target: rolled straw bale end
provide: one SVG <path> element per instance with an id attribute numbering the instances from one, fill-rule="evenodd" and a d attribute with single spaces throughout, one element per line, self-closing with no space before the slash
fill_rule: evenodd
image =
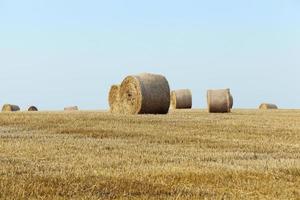
<path id="1" fill-rule="evenodd" d="M 117 113 L 119 112 L 120 98 L 120 85 L 112 85 L 109 92 L 109 97 L 108 99 L 110 108 L 110 112 L 113 113 Z"/>
<path id="2" fill-rule="evenodd" d="M 170 98 L 170 108 L 172 109 L 176 109 L 177 100 L 176 95 L 176 91 L 171 91 Z"/>

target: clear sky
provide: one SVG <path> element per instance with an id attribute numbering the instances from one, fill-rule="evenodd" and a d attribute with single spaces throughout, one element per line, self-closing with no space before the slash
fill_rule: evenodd
<path id="1" fill-rule="evenodd" d="M 210 88 L 231 88 L 235 101 L 235 107 L 256 107 L 262 102 L 273 102 L 284 108 L 300 108 L 300 0 L 294 0 L 202 0 L 104 0 L 0 0 L 0 104 L 9 103 L 20 105 L 24 109 L 30 105 L 35 105 L 44 110 L 59 110 L 66 106 L 77 105 L 82 109 L 107 109 L 107 95 L 110 85 L 120 82 L 126 75 L 147 72 L 165 74 L 172 89 L 191 88 L 194 95 L 194 105 L 197 109 L 206 107 L 206 90 Z"/>

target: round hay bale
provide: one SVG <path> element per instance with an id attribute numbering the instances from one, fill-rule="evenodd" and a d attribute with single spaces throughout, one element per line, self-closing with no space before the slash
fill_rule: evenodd
<path id="1" fill-rule="evenodd" d="M 110 112 L 114 113 L 118 113 L 119 111 L 120 92 L 120 85 L 112 85 L 109 92 L 109 100 Z"/>
<path id="2" fill-rule="evenodd" d="M 131 76 L 126 77 L 123 81 L 120 88 L 120 113 L 125 114 L 164 114 L 168 113 L 170 105 L 170 89 L 169 84 L 167 80 L 164 76 L 155 74 L 144 73 L 139 75 Z"/>
<path id="3" fill-rule="evenodd" d="M 234 108 L 233 107 L 234 102 L 233 97 L 230 93 L 230 109 Z"/>
<path id="4" fill-rule="evenodd" d="M 171 92 L 171 108 L 174 109 L 191 109 L 192 107 L 192 92 L 188 89 L 182 89 L 180 90 L 176 90 Z"/>
<path id="5" fill-rule="evenodd" d="M 16 105 L 6 104 L 4 106 L 3 104 L 2 111 L 5 112 L 13 112 L 20 111 L 20 107 Z"/>
<path id="6" fill-rule="evenodd" d="M 73 106 L 71 107 L 66 107 L 65 106 L 64 111 L 78 111 L 79 110 L 78 106 Z"/>
<path id="7" fill-rule="evenodd" d="M 268 103 L 262 103 L 259 107 L 259 109 L 265 110 L 268 109 L 278 109 L 277 105 Z"/>
<path id="8" fill-rule="evenodd" d="M 208 109 L 210 113 L 225 113 L 230 112 L 231 108 L 230 109 L 231 104 L 230 97 L 230 89 L 221 89 L 219 90 L 208 90 L 207 93 L 207 97 Z"/>
<path id="9" fill-rule="evenodd" d="M 33 106 L 30 106 L 28 109 L 28 111 L 38 111 L 37 107 Z"/>

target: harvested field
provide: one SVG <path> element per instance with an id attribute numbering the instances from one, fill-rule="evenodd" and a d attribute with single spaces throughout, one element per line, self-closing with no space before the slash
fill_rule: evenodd
<path id="1" fill-rule="evenodd" d="M 228 114 L 209 114 L 203 110 L 176 110 L 167 115 L 118 115 L 101 112 L 34 112 L 0 113 L 0 198 L 5 199 L 163 199 L 296 199 L 300 197 L 300 110 L 234 110 Z"/>

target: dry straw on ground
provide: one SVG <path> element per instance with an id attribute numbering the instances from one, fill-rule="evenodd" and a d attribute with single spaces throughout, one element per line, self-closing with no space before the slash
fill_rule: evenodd
<path id="1" fill-rule="evenodd" d="M 144 73 L 139 75 L 129 76 L 124 79 L 121 85 L 120 92 L 120 113 L 125 114 L 164 114 L 168 113 L 169 108 L 170 104 L 170 91 L 169 84 L 167 80 L 164 76 L 155 74 Z"/>
<path id="2" fill-rule="evenodd" d="M 181 90 L 176 90 L 171 92 L 171 108 L 174 109 L 191 109 L 192 107 L 192 94 L 191 90 L 187 89 L 179 89 Z"/>
<path id="3" fill-rule="evenodd" d="M 30 106 L 28 109 L 28 111 L 38 111 L 37 107 L 33 106 Z"/>
<path id="4" fill-rule="evenodd" d="M 45 200 L 68 199 L 82 200 L 117 199 L 184 200 L 217 199 L 299 199 L 300 193 L 300 133 L 300 110 L 269 110 L 269 112 L 261 112 L 257 110 L 235 110 L 229 115 L 218 114 L 210 115 L 204 110 L 175 110 L 168 115 L 160 116 L 149 115 L 145 116 L 112 115 L 106 112 L 44 112 L 0 113 L 0 199 L 41 199 Z"/>
<path id="5" fill-rule="evenodd" d="M 259 109 L 278 109 L 277 105 L 268 103 L 262 103 L 259 107 Z"/>
<path id="6" fill-rule="evenodd" d="M 71 107 L 66 107 L 65 106 L 64 111 L 75 111 L 79 110 L 78 106 L 73 106 Z"/>
<path id="7" fill-rule="evenodd" d="M 231 108 L 230 91 L 230 89 L 221 89 L 219 90 L 208 90 L 207 93 L 207 97 L 208 109 L 210 113 L 223 113 L 230 112 Z"/>
<path id="8" fill-rule="evenodd" d="M 120 85 L 112 85 L 109 92 L 109 100 L 110 112 L 114 113 L 118 113 L 119 112 L 120 100 Z"/>
<path id="9" fill-rule="evenodd" d="M 5 112 L 11 112 L 20 111 L 20 107 L 16 105 L 6 104 L 4 106 L 3 104 L 2 111 Z"/>

